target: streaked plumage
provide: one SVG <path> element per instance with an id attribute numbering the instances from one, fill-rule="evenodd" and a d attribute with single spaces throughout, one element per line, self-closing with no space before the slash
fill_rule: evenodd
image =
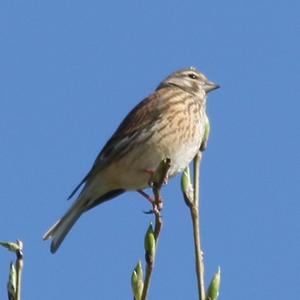
<path id="1" fill-rule="evenodd" d="M 51 252 L 55 253 L 66 235 L 82 213 L 126 191 L 143 189 L 148 186 L 149 178 L 149 170 L 155 170 L 161 160 L 167 157 L 171 158 L 171 167 L 169 171 L 169 178 L 182 171 L 191 161 L 199 149 L 204 133 L 204 129 L 207 118 L 206 113 L 206 94 L 210 91 L 216 89 L 217 85 L 207 80 L 205 76 L 194 68 L 187 68 L 174 73 L 161 82 L 155 91 L 141 102 L 130 112 L 104 147 L 96 159 L 90 171 L 69 197 L 73 197 L 82 184 L 82 190 L 74 203 L 64 216 L 45 233 L 44 239 L 52 239 Z"/>

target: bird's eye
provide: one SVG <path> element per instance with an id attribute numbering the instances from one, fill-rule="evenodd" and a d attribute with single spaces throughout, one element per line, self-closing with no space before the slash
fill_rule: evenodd
<path id="1" fill-rule="evenodd" d="M 195 79 L 198 77 L 193 73 L 189 73 L 188 75 L 191 79 Z"/>

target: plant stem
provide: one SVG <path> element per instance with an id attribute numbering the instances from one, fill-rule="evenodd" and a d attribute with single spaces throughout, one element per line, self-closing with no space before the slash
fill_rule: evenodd
<path id="1" fill-rule="evenodd" d="M 154 196 L 154 205 L 153 212 L 155 216 L 155 226 L 154 230 L 155 244 L 155 253 L 156 253 L 159 237 L 163 223 L 160 211 L 162 206 L 162 200 L 160 195 L 160 191 L 162 186 L 166 181 L 171 161 L 167 158 L 161 162 L 155 173 L 153 177 L 154 179 L 152 183 L 152 188 Z M 147 299 L 153 270 L 154 266 L 155 258 L 156 254 L 155 254 L 152 260 L 147 262 L 146 269 L 143 291 L 142 295 L 141 300 L 145 300 Z"/>
<path id="2" fill-rule="evenodd" d="M 150 285 L 152 274 L 154 266 L 155 257 L 154 257 L 152 262 L 148 263 L 147 262 L 146 269 L 145 279 L 144 282 L 144 286 L 141 300 L 146 300 L 148 296 L 148 293 Z M 155 213 L 155 224 L 154 233 L 156 244 L 156 250 L 157 248 L 158 240 L 159 236 L 162 226 L 162 219 L 159 211 L 158 213 Z"/>
<path id="3" fill-rule="evenodd" d="M 21 300 L 21 289 L 22 275 L 24 263 L 23 260 L 23 244 L 21 241 L 17 241 L 17 245 L 18 244 L 20 248 L 16 252 L 17 259 L 16 260 L 16 296 L 16 300 Z"/>
<path id="4" fill-rule="evenodd" d="M 192 219 L 193 227 L 194 244 L 195 250 L 196 272 L 197 276 L 198 292 L 199 300 L 205 300 L 205 293 L 204 270 L 204 263 L 203 259 L 201 243 L 200 226 L 200 196 L 200 164 L 202 156 L 202 152 L 198 152 L 198 153 L 194 159 L 194 188 L 193 201 L 190 201 L 189 204 Z"/>
<path id="5" fill-rule="evenodd" d="M 11 300 L 20 300 L 21 290 L 22 273 L 24 264 L 23 259 L 23 242 L 17 239 L 16 243 L 12 242 L 10 242 L 0 241 L 0 246 L 2 246 L 10 251 L 15 253 L 16 257 L 16 261 L 15 264 L 11 261 L 10 267 L 9 276 L 7 284 L 7 288 L 8 298 Z"/>

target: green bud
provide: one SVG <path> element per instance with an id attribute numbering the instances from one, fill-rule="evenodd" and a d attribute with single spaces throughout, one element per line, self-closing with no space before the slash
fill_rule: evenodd
<path id="1" fill-rule="evenodd" d="M 133 271 L 131 278 L 131 284 L 133 293 L 135 300 L 140 300 L 143 292 L 143 285 L 144 287 L 143 278 L 143 273 L 141 261 L 139 261 Z"/>
<path id="2" fill-rule="evenodd" d="M 218 298 L 219 294 L 220 285 L 221 279 L 221 271 L 219 266 L 218 269 L 218 270 L 213 277 L 208 289 L 207 294 L 207 300 L 215 300 Z"/>
<path id="3" fill-rule="evenodd" d="M 15 300 L 16 298 L 16 275 L 17 277 L 15 265 L 12 263 L 10 263 L 10 267 L 9 276 L 7 284 L 8 299 L 11 300 Z"/>
<path id="4" fill-rule="evenodd" d="M 141 261 L 140 260 L 136 266 L 135 270 L 137 273 L 138 279 L 142 281 L 143 281 L 143 270 Z"/>
<path id="5" fill-rule="evenodd" d="M 151 222 L 147 230 L 144 241 L 145 253 L 145 257 L 147 264 L 153 264 L 155 254 L 156 246 L 156 242 L 153 227 Z"/>
<path id="6" fill-rule="evenodd" d="M 211 127 L 210 126 L 210 122 L 206 114 L 205 117 L 205 129 L 203 138 L 202 142 L 200 146 L 200 151 L 202 151 L 206 150 L 208 142 L 209 134 L 210 136 L 210 131 Z"/>
<path id="7" fill-rule="evenodd" d="M 189 165 L 183 172 L 182 174 L 181 181 L 181 187 L 185 202 L 189 207 L 189 203 L 193 201 L 193 186 L 191 182 Z"/>

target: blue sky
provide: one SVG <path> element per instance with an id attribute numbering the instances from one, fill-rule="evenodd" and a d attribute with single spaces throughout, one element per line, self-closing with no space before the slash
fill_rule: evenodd
<path id="1" fill-rule="evenodd" d="M 299 293 L 300 247 L 299 105 L 300 43 L 299 1 L 237 1 L 105 1 L 15 1 L 0 2 L 0 167 L 0 240 L 22 239 L 25 244 L 25 261 L 23 299 L 131 299 L 130 278 L 131 272 L 138 259 L 143 259 L 143 236 L 151 218 L 142 213 L 149 205 L 136 193 L 127 193 L 82 217 L 57 253 L 50 255 L 49 244 L 41 240 L 42 233 L 71 205 L 65 199 L 86 173 L 104 144 L 130 109 L 151 92 L 164 77 L 178 68 L 194 65 L 223 87 L 209 95 L 208 112 L 213 128 L 202 166 L 202 233 L 207 282 L 219 264 L 222 269 L 222 286 L 220 299 L 295 299 Z M 165 186 L 163 193 L 165 199 L 164 222 L 149 299 L 197 299 L 190 215 L 181 197 L 178 177 Z M 4 300 L 8 266 L 13 255 L 0 250 L 0 298 Z"/>

